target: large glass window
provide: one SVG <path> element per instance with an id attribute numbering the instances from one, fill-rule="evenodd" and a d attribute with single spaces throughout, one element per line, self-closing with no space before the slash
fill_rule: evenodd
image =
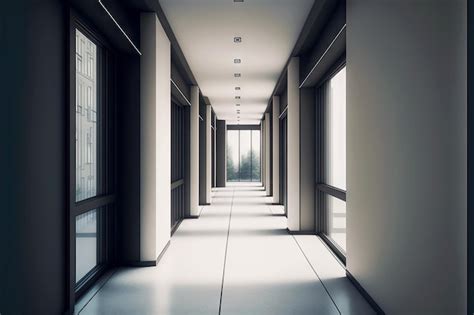
<path id="1" fill-rule="evenodd" d="M 97 76 L 97 46 L 82 33 L 76 29 L 76 133 L 75 137 L 76 149 L 76 189 L 75 198 L 76 202 L 96 196 L 98 175 L 97 168 L 97 149 L 98 145 L 97 128 L 97 87 L 98 83 Z"/>
<path id="2" fill-rule="evenodd" d="M 97 217 L 98 211 L 95 209 L 77 216 L 75 225 L 76 227 L 76 283 L 80 280 L 91 270 L 96 266 L 98 261 L 97 252 L 97 227 L 98 219 Z"/>
<path id="3" fill-rule="evenodd" d="M 227 135 L 227 181 L 248 181 L 259 182 L 261 179 L 260 164 L 260 130 L 228 130 Z"/>
<path id="4" fill-rule="evenodd" d="M 228 130 L 227 135 L 227 181 L 239 181 L 239 155 L 240 157 L 239 148 L 239 130 Z"/>
<path id="5" fill-rule="evenodd" d="M 251 174 L 252 176 L 252 157 L 251 134 L 251 130 L 240 130 L 240 142 L 239 140 L 240 146 L 240 181 L 251 181 L 252 179 Z"/>
<path id="6" fill-rule="evenodd" d="M 115 144 L 113 131 L 115 126 L 113 101 L 114 93 L 112 81 L 114 76 L 114 67 L 113 56 L 102 42 L 99 36 L 74 17 L 70 33 L 71 57 L 74 62 L 70 66 L 72 71 L 70 79 L 74 84 L 71 90 L 71 98 L 69 122 L 73 128 L 69 136 L 70 146 L 70 201 L 69 217 L 70 223 L 69 246 L 70 269 L 69 290 L 80 296 L 106 268 L 113 258 L 113 233 L 115 190 L 114 158 Z"/>
<path id="7" fill-rule="evenodd" d="M 252 177 L 252 181 L 257 181 L 257 182 L 261 181 L 261 174 L 260 151 L 261 147 L 260 130 L 252 130 L 252 136 L 251 134 L 252 143 L 251 147 L 252 149 L 251 153 Z"/>
<path id="8" fill-rule="evenodd" d="M 346 190 L 346 74 L 345 67 L 327 82 L 327 101 L 325 109 L 325 120 L 326 125 L 325 136 L 325 159 L 326 163 L 325 172 L 325 180 L 327 184 L 341 189 Z"/>
<path id="9" fill-rule="evenodd" d="M 346 69 L 344 67 L 338 71 L 320 87 L 318 95 L 319 111 L 318 113 L 321 117 L 322 124 L 319 128 L 318 134 L 322 136 L 320 143 L 322 172 L 320 182 L 317 187 L 321 202 L 319 203 L 325 219 L 323 230 L 328 240 L 339 256 L 344 257 L 346 249 L 346 204 L 345 200 L 346 196 Z"/>

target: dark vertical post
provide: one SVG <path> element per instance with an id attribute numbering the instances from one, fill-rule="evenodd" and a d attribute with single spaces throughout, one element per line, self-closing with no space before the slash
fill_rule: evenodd
<path id="1" fill-rule="evenodd" d="M 216 148 L 215 146 L 216 152 L 216 187 L 225 187 L 226 185 L 226 126 L 226 120 L 217 120 L 216 127 Z"/>
<path id="2" fill-rule="evenodd" d="M 467 85 L 468 89 L 467 102 L 467 150 L 468 154 L 467 161 L 467 222 L 467 244 L 468 268 L 467 272 L 468 276 L 467 282 L 468 314 L 474 314 L 474 215 L 473 211 L 474 195 L 474 191 L 472 183 L 474 176 L 474 170 L 473 166 L 474 158 L 474 147 L 473 143 L 474 135 L 474 130 L 472 122 L 474 121 L 473 97 L 474 95 L 474 82 L 471 77 L 474 73 L 474 63 L 472 58 L 474 46 L 473 36 L 474 34 L 474 23 L 473 19 L 474 15 L 474 6 L 469 0 L 467 3 L 468 8 L 467 33 L 467 43 L 468 47 L 467 56 L 467 62 L 468 66 L 467 71 Z"/>

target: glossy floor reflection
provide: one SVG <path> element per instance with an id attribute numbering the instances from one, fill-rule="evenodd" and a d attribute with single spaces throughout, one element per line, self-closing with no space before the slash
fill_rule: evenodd
<path id="1" fill-rule="evenodd" d="M 286 217 L 282 216 L 280 207 L 271 205 L 271 198 L 266 197 L 263 189 L 256 185 L 233 184 L 226 188 L 213 190 L 212 205 L 203 208 L 200 219 L 184 221 L 172 238 L 171 244 L 157 267 L 139 268 L 125 268 L 117 271 L 93 297 L 81 302 L 76 311 L 82 314 L 298 314 L 371 314 L 372 310 L 345 277 L 344 270 L 316 236 L 290 236 L 286 230 Z"/>

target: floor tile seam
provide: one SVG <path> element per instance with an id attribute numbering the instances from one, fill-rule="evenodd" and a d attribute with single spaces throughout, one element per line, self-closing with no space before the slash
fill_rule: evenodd
<path id="1" fill-rule="evenodd" d="M 230 232 L 231 223 L 233 206 L 234 199 L 235 193 L 235 188 L 233 188 L 232 193 L 232 197 L 230 206 L 230 210 L 228 223 L 228 227 L 226 243 L 224 259 L 222 276 L 220 296 L 218 314 L 220 315 L 222 310 L 222 302 L 224 286 L 227 257 L 228 248 Z"/>
<path id="2" fill-rule="evenodd" d="M 305 253 L 294 235 L 291 235 L 291 236 L 295 242 L 299 249 L 301 253 L 302 254 L 309 265 L 313 272 L 317 277 L 319 281 L 323 287 L 326 292 L 328 296 L 331 300 L 336 309 L 340 315 L 342 314 L 340 310 L 329 291 L 326 286 L 324 282 L 321 278 L 316 270 Z"/>

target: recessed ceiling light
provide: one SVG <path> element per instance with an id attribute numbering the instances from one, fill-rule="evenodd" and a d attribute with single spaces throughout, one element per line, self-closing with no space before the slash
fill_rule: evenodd
<path id="1" fill-rule="evenodd" d="M 241 99 L 241 97 L 239 96 L 235 96 L 235 99 Z"/>
<path id="2" fill-rule="evenodd" d="M 237 77 L 241 77 L 241 73 L 234 73 L 234 77 L 239 78 Z"/>
<path id="3" fill-rule="evenodd" d="M 241 43 L 242 42 L 242 38 L 240 37 L 234 37 L 234 43 Z"/>
<path id="4" fill-rule="evenodd" d="M 234 88 L 236 89 L 234 90 L 240 90 L 242 89 L 238 86 Z"/>
<path id="5" fill-rule="evenodd" d="M 235 58 L 234 61 L 235 64 L 240 64 L 241 63 L 241 59 L 237 58 Z"/>

